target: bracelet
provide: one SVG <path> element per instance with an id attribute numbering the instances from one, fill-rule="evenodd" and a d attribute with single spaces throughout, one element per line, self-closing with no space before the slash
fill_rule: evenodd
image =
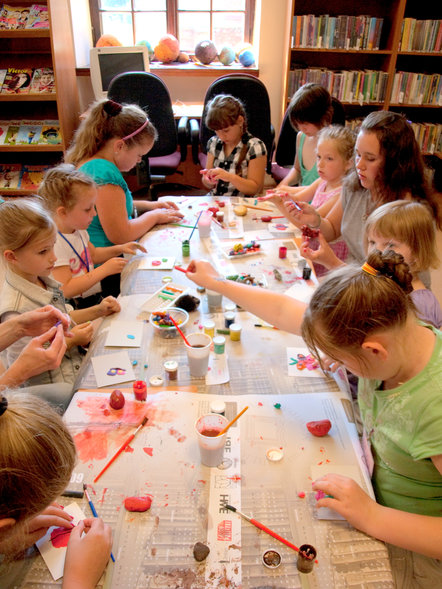
<path id="1" fill-rule="evenodd" d="M 320 226 L 322 221 L 322 218 L 316 210 L 315 212 L 317 216 L 318 221 L 317 225 L 313 226 L 309 224 L 306 225 L 311 229 L 319 229 Z"/>

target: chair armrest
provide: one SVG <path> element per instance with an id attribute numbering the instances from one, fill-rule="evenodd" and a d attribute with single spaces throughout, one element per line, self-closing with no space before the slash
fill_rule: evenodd
<path id="1" fill-rule="evenodd" d="M 192 159 L 195 164 L 199 164 L 198 153 L 199 153 L 200 133 L 200 125 L 198 119 L 189 119 L 190 138 L 190 142 L 192 151 Z"/>
<path id="2" fill-rule="evenodd" d="M 179 119 L 177 127 L 177 133 L 178 143 L 181 155 L 181 162 L 185 162 L 187 155 L 187 145 L 189 144 L 188 127 L 188 117 L 184 116 Z"/>

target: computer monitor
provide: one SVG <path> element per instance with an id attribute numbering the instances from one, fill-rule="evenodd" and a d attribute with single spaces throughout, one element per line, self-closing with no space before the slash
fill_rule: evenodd
<path id="1" fill-rule="evenodd" d="M 95 97 L 97 99 L 105 98 L 111 80 L 118 74 L 130 71 L 150 71 L 148 50 L 145 45 L 136 45 L 138 46 L 126 47 L 117 46 L 111 47 L 94 47 L 90 49 L 90 72 L 92 85 Z"/>

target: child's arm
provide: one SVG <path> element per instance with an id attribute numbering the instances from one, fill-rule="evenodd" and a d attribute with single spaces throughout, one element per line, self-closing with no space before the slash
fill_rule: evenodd
<path id="1" fill-rule="evenodd" d="M 337 257 L 333 250 L 328 244 L 323 235 L 320 232 L 317 239 L 319 243 L 319 248 L 315 250 L 310 248 L 310 240 L 309 238 L 302 242 L 300 248 L 300 253 L 304 258 L 323 265 L 328 269 L 334 269 L 346 264 L 342 260 Z"/>
<path id="2" fill-rule="evenodd" d="M 277 186 L 277 188 L 281 188 L 294 185 L 300 181 L 301 177 L 301 172 L 299 160 L 298 156 L 299 146 L 301 134 L 298 131 L 296 138 L 296 153 L 293 167 L 292 167 L 287 175 L 281 181 Z"/>
<path id="3" fill-rule="evenodd" d="M 179 208 L 177 204 L 172 201 L 152 201 L 139 199 L 135 199 L 134 203 L 139 213 L 148 212 L 146 211 L 151 211 L 158 208 L 168 208 L 173 209 L 177 211 Z"/>
<path id="4" fill-rule="evenodd" d="M 317 503 L 317 507 L 328 507 L 340 513 L 350 524 L 368 535 L 403 548 L 434 558 L 442 559 L 442 527 L 441 518 L 421 515 L 402 511 L 380 505 L 370 498 L 354 480 L 340 475 L 328 474 L 313 483 L 313 490 L 320 490 L 333 497 L 320 499 Z"/>
<path id="5" fill-rule="evenodd" d="M 209 262 L 202 260 L 192 260 L 187 269 L 187 277 L 197 284 L 218 292 L 222 294 L 254 314 L 277 327 L 291 333 L 299 334 L 303 315 L 306 308 L 306 304 L 283 294 L 253 286 L 238 283 L 220 276 Z"/>
<path id="6" fill-rule="evenodd" d="M 144 213 L 134 219 L 129 219 L 126 209 L 124 192 L 121 187 L 114 185 L 103 185 L 98 188 L 97 195 L 96 207 L 100 222 L 106 235 L 111 242 L 115 244 L 121 244 L 138 239 L 150 230 L 157 224 L 178 222 L 183 218 L 183 214 L 173 208 L 158 208 Z"/>
<path id="7" fill-rule="evenodd" d="M 96 247 L 90 242 L 88 243 L 88 247 L 92 260 L 96 264 L 102 264 L 112 258 L 123 254 L 134 255 L 139 250 L 144 253 L 148 252 L 143 245 L 135 241 L 107 247 Z"/>
<path id="8" fill-rule="evenodd" d="M 121 273 L 128 260 L 120 257 L 115 257 L 108 260 L 101 265 L 78 277 L 74 277 L 69 266 L 59 266 L 54 268 L 52 272 L 53 277 L 62 284 L 62 290 L 65 298 L 71 298 L 80 295 L 109 275 Z M 98 248 L 101 249 L 108 249 L 106 248 Z"/>
<path id="9" fill-rule="evenodd" d="M 214 161 L 214 156 L 210 153 L 207 154 L 206 168 L 201 170 L 200 171 L 202 182 L 204 186 L 210 190 L 214 188 L 217 182 L 216 180 L 212 179 L 212 173 Z"/>
<path id="10" fill-rule="evenodd" d="M 330 211 L 323 213 L 328 210 L 327 203 L 316 209 L 307 204 L 302 202 L 298 206 L 303 210 L 299 212 L 294 203 L 288 200 L 285 204 L 287 211 L 286 215 L 289 220 L 299 227 L 305 224 L 320 230 L 326 241 L 332 241 L 338 238 L 341 234 L 341 225 L 343 213 L 341 197 L 339 197 Z"/>
<path id="11" fill-rule="evenodd" d="M 97 319 L 98 318 L 119 312 L 121 308 L 116 298 L 109 296 L 102 300 L 99 304 L 83 309 L 77 309 L 70 312 L 71 317 L 75 323 L 80 324 Z"/>
<path id="12" fill-rule="evenodd" d="M 251 196 L 261 192 L 264 182 L 266 160 L 266 156 L 263 155 L 250 160 L 248 163 L 247 174 L 247 178 L 244 178 L 238 175 L 218 167 L 208 170 L 211 180 L 216 183 L 219 180 L 231 183 L 236 189 L 245 194 Z"/>

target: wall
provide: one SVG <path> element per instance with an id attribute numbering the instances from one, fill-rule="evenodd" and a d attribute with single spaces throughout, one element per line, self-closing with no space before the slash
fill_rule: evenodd
<path id="1" fill-rule="evenodd" d="M 272 113 L 272 121 L 277 134 L 283 115 L 291 14 L 291 0 L 257 0 L 256 5 L 255 45 L 258 49 L 259 77 L 266 86 L 269 93 Z M 77 64 L 78 68 L 89 64 L 89 48 L 91 44 L 91 32 L 88 0 L 71 0 L 71 8 Z M 211 77 L 185 76 L 167 77 L 167 85 L 173 101 L 192 102 L 202 102 L 207 88 L 217 76 Z M 94 99 L 89 77 L 79 76 L 78 81 L 81 107 L 84 111 Z"/>

